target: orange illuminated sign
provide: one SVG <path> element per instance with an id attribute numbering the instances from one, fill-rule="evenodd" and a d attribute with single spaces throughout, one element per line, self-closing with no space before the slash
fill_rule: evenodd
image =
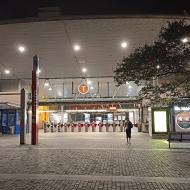
<path id="1" fill-rule="evenodd" d="M 80 84 L 78 88 L 79 93 L 82 94 L 87 94 L 89 90 L 89 89 L 88 85 L 84 84 Z"/>

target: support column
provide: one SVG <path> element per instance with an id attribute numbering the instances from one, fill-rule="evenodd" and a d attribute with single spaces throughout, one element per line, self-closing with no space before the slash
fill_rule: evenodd
<path id="1" fill-rule="evenodd" d="M 20 143 L 21 145 L 25 144 L 25 139 L 26 127 L 27 113 L 26 114 L 27 106 L 27 100 L 26 95 L 26 91 L 23 87 L 23 89 L 21 89 L 21 102 L 20 100 L 21 104 L 20 119 Z"/>
<path id="2" fill-rule="evenodd" d="M 38 105 L 39 97 L 38 99 L 39 93 L 39 59 L 37 55 L 36 54 L 33 58 L 33 63 L 32 80 L 32 135 L 31 144 L 33 145 L 37 145 L 38 143 L 38 115 L 37 111 L 38 109 Z"/>

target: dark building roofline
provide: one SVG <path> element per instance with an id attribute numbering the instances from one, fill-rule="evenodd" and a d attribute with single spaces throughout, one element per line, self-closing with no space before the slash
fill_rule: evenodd
<path id="1" fill-rule="evenodd" d="M 190 20 L 190 16 L 182 15 L 154 15 L 150 14 L 142 15 L 125 15 L 121 14 L 123 15 L 92 15 L 86 16 L 88 15 L 82 16 L 84 15 L 78 16 L 67 16 L 49 17 L 36 17 L 17 19 L 5 20 L 1 20 L 0 23 L 0 25 L 9 24 L 23 23 L 36 22 L 47 22 L 52 21 L 69 20 L 79 20 L 104 19 L 142 19 L 186 19 Z"/>

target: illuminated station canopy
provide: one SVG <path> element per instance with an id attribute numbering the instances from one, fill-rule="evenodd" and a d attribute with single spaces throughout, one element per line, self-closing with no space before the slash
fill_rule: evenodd
<path id="1" fill-rule="evenodd" d="M 1 70 L 7 69 L 12 72 L 8 76 L 8 78 L 29 78 L 31 75 L 32 65 L 31 63 L 33 55 L 38 54 L 40 57 L 40 65 L 41 71 L 40 76 L 45 78 L 54 77 L 60 78 L 65 77 L 74 77 L 82 75 L 81 70 L 82 68 L 87 70 L 87 75 L 96 77 L 103 76 L 113 76 L 113 72 L 118 62 L 121 62 L 122 58 L 128 55 L 137 47 L 141 46 L 146 43 L 152 43 L 158 34 L 161 27 L 166 25 L 167 21 L 175 18 L 153 16 L 152 18 L 143 16 L 123 17 L 106 16 L 93 18 L 87 17 L 79 19 L 75 18 L 76 17 L 70 18 L 59 19 L 52 21 L 45 21 L 38 19 L 34 21 L 21 20 L 16 22 L 12 21 L 0 24 L 0 36 L 4 36 L 0 40 L 1 63 L 0 64 Z M 3 78 L 7 78 L 7 70 L 1 77 Z"/>

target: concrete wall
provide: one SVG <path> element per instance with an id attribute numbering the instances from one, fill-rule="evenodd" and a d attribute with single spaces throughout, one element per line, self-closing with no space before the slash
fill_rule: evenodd
<path id="1" fill-rule="evenodd" d="M 20 95 L 4 95 L 0 94 L 0 103 L 8 102 L 11 103 L 20 105 Z"/>

